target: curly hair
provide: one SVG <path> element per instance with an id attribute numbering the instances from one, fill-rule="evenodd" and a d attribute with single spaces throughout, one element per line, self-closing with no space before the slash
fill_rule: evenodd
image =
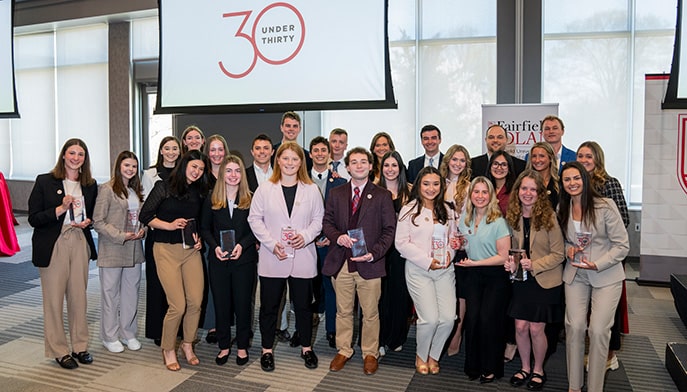
<path id="1" fill-rule="evenodd" d="M 536 170 L 529 169 L 522 172 L 516 180 L 513 186 L 513 190 L 510 195 L 506 219 L 509 225 L 515 230 L 519 230 L 520 217 L 522 216 L 522 206 L 519 197 L 519 190 L 524 179 L 529 178 L 535 182 L 536 186 L 537 198 L 532 210 L 531 218 L 533 227 L 536 232 L 543 228 L 548 231 L 554 227 L 555 214 L 549 201 L 542 177 Z"/>
<path id="2" fill-rule="evenodd" d="M 453 156 L 458 152 L 462 152 L 466 161 L 466 167 L 459 175 L 457 182 L 456 180 L 454 199 L 455 207 L 459 212 L 466 200 L 468 194 L 467 190 L 470 185 L 470 179 L 472 175 L 471 162 L 471 158 L 467 149 L 461 145 L 453 144 L 447 151 L 440 165 L 439 170 L 441 174 L 445 179 L 449 179 L 449 168 L 448 166 Z"/>

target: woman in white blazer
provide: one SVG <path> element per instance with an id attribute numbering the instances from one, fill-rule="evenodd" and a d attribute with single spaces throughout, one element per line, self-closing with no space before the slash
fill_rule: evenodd
<path id="1" fill-rule="evenodd" d="M 124 351 L 123 343 L 131 350 L 139 350 L 141 345 L 137 338 L 137 319 L 138 297 L 141 275 L 141 264 L 144 260 L 142 241 L 144 230 L 138 225 L 138 212 L 143 201 L 142 190 L 138 169 L 138 160 L 134 152 L 124 151 L 119 154 L 114 166 L 112 179 L 100 187 L 93 215 L 95 231 L 99 234 L 98 249 L 100 256 L 97 262 L 101 286 L 101 321 L 100 336 L 103 344 L 108 351 L 117 353 Z"/>
<path id="2" fill-rule="evenodd" d="M 447 241 L 443 241 L 443 255 L 439 256 L 433 252 L 433 243 L 435 235 L 447 238 L 449 219 L 453 217 L 453 212 L 444 201 L 445 183 L 436 168 L 429 166 L 420 170 L 413 185 L 410 202 L 401 209 L 395 237 L 395 245 L 402 257 L 409 261 L 405 266 L 405 274 L 409 292 L 414 304 L 418 316 L 417 327 L 416 371 L 421 374 L 438 374 L 440 369 L 438 361 L 444 346 L 452 331 L 456 315 L 455 274 L 451 261 L 454 253 L 447 245 Z"/>
<path id="3" fill-rule="evenodd" d="M 584 383 L 584 366 L 585 332 L 589 335 L 589 365 L 587 387 L 588 391 L 602 391 L 603 387 L 610 336 L 610 332 L 625 276 L 621 261 L 629 251 L 628 235 L 617 207 L 611 199 L 601 198 L 591 186 L 589 174 L 579 162 L 568 162 L 563 167 L 561 174 L 561 184 L 562 192 L 559 207 L 559 218 L 565 239 L 567 260 L 563 274 L 563 280 L 565 284 L 566 314 L 565 318 L 567 370 L 570 391 L 580 391 Z M 580 245 L 577 233 L 588 232 L 590 239 L 584 249 Z M 591 297 L 591 311 L 588 310 Z"/>
<path id="4" fill-rule="evenodd" d="M 253 196 L 248 221 L 256 238 L 260 242 L 258 272 L 260 283 L 260 310 L 259 321 L 262 338 L 261 368 L 265 371 L 274 371 L 273 348 L 278 311 L 286 283 L 288 282 L 290 295 L 295 307 L 296 329 L 301 339 L 302 349 L 301 356 L 307 368 L 316 369 L 318 360 L 311 347 L 312 333 L 312 312 L 310 306 L 313 294 L 312 280 L 317 274 L 317 256 L 314 241 L 320 235 L 324 210 L 323 201 L 319 189 L 308 176 L 303 149 L 294 142 L 282 143 L 277 152 L 273 174 L 269 180 L 260 185 Z M 284 238 L 290 229 L 293 234 L 288 238 Z"/>

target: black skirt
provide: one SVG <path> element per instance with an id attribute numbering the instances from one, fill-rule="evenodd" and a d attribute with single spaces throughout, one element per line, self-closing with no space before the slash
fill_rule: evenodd
<path id="1" fill-rule="evenodd" d="M 530 276 L 526 281 L 513 281 L 513 295 L 507 312 L 510 317 L 521 320 L 536 322 L 550 323 L 563 321 L 564 311 L 561 302 L 563 285 L 560 285 L 549 289 L 545 289 L 540 286 L 534 277 Z"/>

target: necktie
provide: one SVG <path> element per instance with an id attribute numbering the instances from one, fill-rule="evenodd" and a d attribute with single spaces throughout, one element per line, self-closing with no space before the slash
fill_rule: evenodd
<path id="1" fill-rule="evenodd" d="M 433 167 L 434 165 L 434 158 L 432 157 L 433 158 L 429 158 L 429 166 Z"/>
<path id="2" fill-rule="evenodd" d="M 332 164 L 334 173 L 335 172 L 339 171 L 338 170 L 338 166 L 339 166 L 341 162 L 339 161 L 333 161 Z"/>
<path id="3" fill-rule="evenodd" d="M 322 173 L 318 173 L 317 175 L 319 180 L 320 179 L 321 181 L 322 177 Z"/>
<path id="4" fill-rule="evenodd" d="M 354 190 L 354 195 L 353 197 L 351 207 L 352 205 L 352 214 L 355 214 L 357 211 L 359 205 L 360 199 L 360 189 L 357 187 L 355 187 Z"/>

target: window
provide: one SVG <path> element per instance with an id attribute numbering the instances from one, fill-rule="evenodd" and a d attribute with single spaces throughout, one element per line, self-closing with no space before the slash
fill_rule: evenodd
<path id="1" fill-rule="evenodd" d="M 607 171 L 623 184 L 629 203 L 640 204 L 642 197 L 644 110 L 644 74 L 649 73 L 669 73 L 672 56 L 676 10 L 674 0 L 624 0 L 563 2 L 544 1 L 543 93 L 541 102 L 558 102 L 560 115 L 566 124 L 565 145 L 574 150 L 584 140 L 596 140 L 605 150 Z"/>

